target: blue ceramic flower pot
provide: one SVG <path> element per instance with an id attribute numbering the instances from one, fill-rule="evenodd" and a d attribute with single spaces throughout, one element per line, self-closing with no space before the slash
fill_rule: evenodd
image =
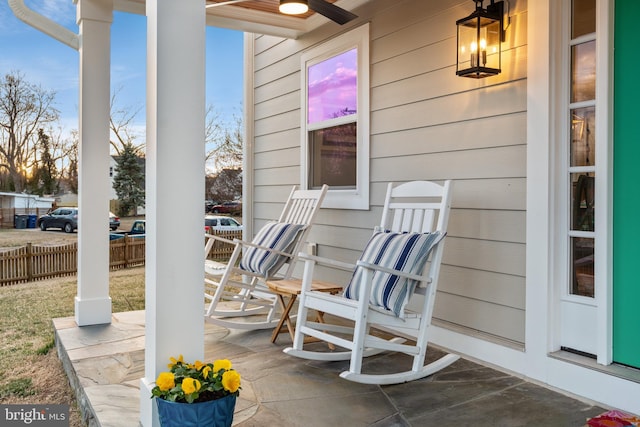
<path id="1" fill-rule="evenodd" d="M 157 403 L 161 427 L 230 427 L 232 424 L 236 400 L 236 396 L 230 395 L 220 399 L 192 404 L 171 402 L 158 398 L 155 399 Z"/>

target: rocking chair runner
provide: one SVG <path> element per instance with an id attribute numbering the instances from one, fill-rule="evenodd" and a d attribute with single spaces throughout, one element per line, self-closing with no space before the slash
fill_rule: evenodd
<path id="1" fill-rule="evenodd" d="M 277 296 L 264 284 L 268 280 L 288 279 L 292 276 L 298 255 L 306 239 L 328 189 L 326 185 L 319 190 L 300 190 L 293 188 L 278 221 L 269 222 L 259 231 L 251 242 L 236 239 L 230 240 L 212 235 L 205 236 L 209 239 L 205 248 L 205 257 L 213 239 L 235 245 L 232 255 L 226 264 L 208 261 L 205 262 L 205 299 L 210 302 L 205 314 L 206 321 L 230 328 L 251 330 L 273 328 L 280 319 L 276 316 Z"/>
<path id="2" fill-rule="evenodd" d="M 341 373 L 341 377 L 352 381 L 371 384 L 392 384 L 410 381 L 428 376 L 446 367 L 457 360 L 460 356 L 448 354 L 430 364 L 424 365 L 429 336 L 428 332 L 431 320 L 450 207 L 452 181 L 446 181 L 444 185 L 423 181 L 413 181 L 394 187 L 389 183 L 381 222 L 355 266 L 314 256 L 300 254 L 305 264 L 293 347 L 284 349 L 285 353 L 306 359 L 332 361 L 350 359 L 349 370 Z M 318 264 L 354 272 L 353 276 L 343 295 L 333 295 L 311 291 L 314 267 Z M 412 369 L 404 372 L 387 374 L 361 374 L 363 358 L 383 352 L 394 351 L 413 356 Z M 312 351 L 303 349 L 305 335 L 348 349 L 342 352 Z M 308 310 L 316 310 L 353 322 L 354 327 L 346 326 L 345 320 L 334 322 L 327 316 L 323 324 L 308 320 Z M 388 340 L 372 335 L 371 328 L 379 328 L 388 333 L 397 332 L 402 335 L 415 337 L 415 344 L 405 343 L 405 338 L 397 337 Z M 415 312 L 407 307 L 411 298 L 411 307 L 420 306 Z"/>

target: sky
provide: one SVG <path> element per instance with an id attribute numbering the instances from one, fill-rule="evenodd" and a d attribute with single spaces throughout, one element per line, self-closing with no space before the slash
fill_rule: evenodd
<path id="1" fill-rule="evenodd" d="M 33 28 L 16 18 L 6 0 L 0 0 L 0 76 L 16 70 L 22 73 L 26 81 L 56 92 L 56 107 L 61 113 L 60 123 L 65 133 L 78 128 L 78 111 L 79 95 L 78 91 L 79 55 L 77 51 Z M 143 130 L 145 121 L 146 17 L 120 12 L 114 12 L 114 20 L 111 28 L 112 42 L 111 67 L 111 91 L 117 91 L 118 108 L 133 111 L 140 110 L 135 119 L 136 126 Z M 230 123 L 235 116 L 241 115 L 243 94 L 242 82 L 243 76 L 243 37 L 242 32 L 218 28 L 207 27 L 206 52 L 206 102 L 218 112 L 221 121 Z M 24 0 L 28 7 L 77 33 L 76 8 L 72 0 Z"/>
<path id="2" fill-rule="evenodd" d="M 352 49 L 311 66 L 309 70 L 309 103 L 308 120 L 310 124 L 334 118 L 343 115 L 357 113 L 357 49 Z"/>

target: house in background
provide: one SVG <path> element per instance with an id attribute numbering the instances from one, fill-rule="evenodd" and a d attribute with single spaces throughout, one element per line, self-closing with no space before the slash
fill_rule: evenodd
<path id="1" fill-rule="evenodd" d="M 33 215 L 37 217 L 47 213 L 52 207 L 55 202 L 55 198 L 43 197 L 37 195 L 22 193 L 16 193 L 0 192 L 0 228 L 13 228 L 16 226 L 15 219 L 15 215 Z"/>
<path id="2" fill-rule="evenodd" d="M 245 31 L 245 147 L 243 225 L 248 239 L 267 221 L 277 217 L 292 185 L 311 188 L 325 182 L 332 186 L 310 236 L 319 254 L 355 261 L 379 218 L 387 182 L 454 179 L 453 204 L 431 334 L 433 344 L 600 404 L 640 414 L 640 320 L 635 311 L 640 299 L 635 272 L 638 196 L 634 178 L 640 138 L 634 107 L 640 87 L 634 80 L 639 59 L 635 51 L 634 18 L 640 14 L 640 3 L 634 0 L 510 0 L 504 4 L 505 31 L 499 75 L 475 80 L 455 75 L 459 58 L 472 52 L 457 48 L 456 21 L 469 15 L 482 0 L 341 0 L 335 3 L 359 17 L 340 26 L 313 12 L 297 18 L 277 14 L 277 1 L 232 4 L 204 9 L 201 1 L 165 2 L 157 0 L 79 0 L 78 18 L 84 46 L 73 36 L 68 44 L 81 50 L 81 193 L 81 209 L 96 212 L 80 219 L 100 225 L 109 183 L 103 175 L 108 131 L 109 83 L 109 34 L 112 8 L 148 16 L 147 225 L 147 299 L 145 376 L 141 381 L 141 424 L 154 423 L 148 388 L 169 357 L 181 353 L 188 359 L 199 359 L 203 354 L 201 201 L 204 190 L 204 25 L 213 25 Z M 76 320 L 79 326 L 110 322 L 106 248 L 99 233 L 81 235 L 83 255 L 79 269 Z M 184 228 L 172 227 L 174 206 L 181 206 Z M 183 283 L 180 301 L 175 298 L 175 276 Z M 203 142 L 177 145 L 176 140 Z"/>

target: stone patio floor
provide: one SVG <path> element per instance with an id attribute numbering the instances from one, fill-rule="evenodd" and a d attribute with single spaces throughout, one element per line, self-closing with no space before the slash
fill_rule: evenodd
<path id="1" fill-rule="evenodd" d="M 293 426 L 399 426 L 475 427 L 518 426 L 563 427 L 584 426 L 587 420 L 609 409 L 561 394 L 525 380 L 462 358 L 447 368 L 426 379 L 398 385 L 382 386 L 357 384 L 342 379 L 337 375 L 348 367 L 348 362 L 327 362 L 307 361 L 283 354 L 282 349 L 292 344 L 288 334 L 281 334 L 275 345 L 270 342 L 271 330 L 245 331 L 231 330 L 207 324 L 205 330 L 205 361 L 228 357 L 242 377 L 242 390 L 236 406 L 234 426 L 246 427 Z M 139 425 L 139 381 L 144 373 L 144 311 L 114 313 L 111 325 L 77 327 L 73 318 L 53 319 L 59 356 L 78 398 L 78 402 L 90 426 L 134 427 Z M 368 358 L 363 371 L 383 369 L 388 366 L 411 363 L 405 355 L 385 354 Z M 427 353 L 427 359 L 435 359 L 443 353 L 431 347 Z"/>

